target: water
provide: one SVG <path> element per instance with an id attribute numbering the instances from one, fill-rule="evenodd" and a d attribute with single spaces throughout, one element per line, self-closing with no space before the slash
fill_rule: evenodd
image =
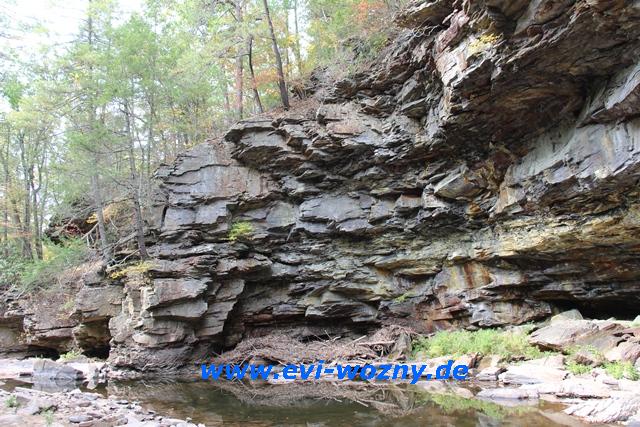
<path id="1" fill-rule="evenodd" d="M 420 386 L 386 384 L 373 386 L 364 384 L 351 387 L 344 384 L 314 383 L 278 385 L 198 381 L 190 382 L 168 381 L 147 381 L 115 382 L 91 391 L 139 402 L 145 407 L 156 410 L 159 414 L 183 419 L 189 417 L 198 423 L 204 423 L 208 426 L 298 426 L 313 427 L 358 426 L 368 427 L 389 426 L 411 427 L 416 426 L 453 426 L 457 427 L 524 426 L 538 427 L 579 426 L 583 424 L 561 413 L 562 405 L 541 402 L 529 405 L 505 406 L 466 397 L 471 395 L 469 389 L 463 389 L 456 385 L 432 382 L 429 386 L 432 390 L 426 391 Z M 9 381 L 3 388 L 12 388 L 18 383 Z"/>

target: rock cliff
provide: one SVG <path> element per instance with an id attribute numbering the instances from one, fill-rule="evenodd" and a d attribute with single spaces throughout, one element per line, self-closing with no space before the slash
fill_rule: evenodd
<path id="1" fill-rule="evenodd" d="M 107 346 L 114 365 L 145 369 L 177 366 L 234 346 L 243 338 L 281 330 L 301 339 L 371 330 L 385 324 L 404 324 L 423 332 L 452 327 L 471 328 L 519 324 L 547 317 L 559 309 L 577 308 L 590 317 L 635 317 L 640 296 L 640 2 L 620 0 L 511 0 L 455 1 L 417 1 L 396 19 L 398 33 L 370 69 L 333 83 L 319 70 L 304 90 L 306 98 L 290 111 L 244 120 L 233 126 L 222 140 L 207 141 L 158 171 L 159 189 L 149 237 L 150 266 L 117 279 L 85 281 L 76 298 L 76 324 L 68 328 L 70 338 L 86 347 Z"/>

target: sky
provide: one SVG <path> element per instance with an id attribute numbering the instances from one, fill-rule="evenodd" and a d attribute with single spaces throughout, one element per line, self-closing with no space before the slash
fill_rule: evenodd
<path id="1" fill-rule="evenodd" d="M 90 0 L 0 0 L 0 14 L 9 18 L 9 28 L 0 30 L 8 34 L 9 38 L 0 40 L 0 49 L 5 49 L 7 46 L 26 51 L 36 49 L 38 45 L 43 44 L 63 45 L 71 41 L 84 20 L 86 7 Z M 123 13 L 127 15 L 134 11 L 141 10 L 143 0 L 119 0 L 119 4 Z M 32 26 L 39 24 L 48 31 L 25 31 L 24 26 Z"/>

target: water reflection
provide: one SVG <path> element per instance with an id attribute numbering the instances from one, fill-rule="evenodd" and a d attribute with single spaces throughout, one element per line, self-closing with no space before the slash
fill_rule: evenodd
<path id="1" fill-rule="evenodd" d="M 343 426 L 399 426 L 403 427 L 424 426 L 530 426 L 534 427 L 579 426 L 583 424 L 561 413 L 561 406 L 535 402 L 529 405 L 510 407 L 470 398 L 471 392 L 456 385 L 441 383 L 429 392 L 420 386 L 386 384 L 385 385 L 313 383 L 294 383 L 281 385 L 251 384 L 236 382 L 156 382 L 138 381 L 129 383 L 113 383 L 107 386 L 108 393 L 127 399 L 141 401 L 161 413 L 181 418 L 191 417 L 195 421 L 211 426 L 312 426 L 316 427 Z"/>

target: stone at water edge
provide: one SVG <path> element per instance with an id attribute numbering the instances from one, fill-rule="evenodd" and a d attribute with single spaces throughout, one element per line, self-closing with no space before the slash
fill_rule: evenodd
<path id="1" fill-rule="evenodd" d="M 558 397 L 569 398 L 609 398 L 612 394 L 612 388 L 601 382 L 592 379 L 574 378 L 568 378 L 558 382 L 547 382 L 532 384 L 525 384 L 521 386 L 522 390 L 534 391 L 540 394 L 554 395 Z"/>
<path id="2" fill-rule="evenodd" d="M 480 391 L 475 397 L 490 400 L 519 400 L 538 399 L 539 395 L 536 390 L 530 390 L 518 388 L 496 388 L 492 389 L 485 389 Z"/>
<path id="3" fill-rule="evenodd" d="M 524 362 L 518 365 L 512 365 L 507 367 L 506 371 L 499 375 L 499 380 L 506 384 L 530 384 L 556 382 L 561 381 L 568 376 L 568 372 L 563 369 L 564 363 L 564 356 L 560 355 L 556 355 Z"/>
<path id="4" fill-rule="evenodd" d="M 640 396 L 633 398 L 623 397 L 595 400 L 590 400 L 573 404 L 564 410 L 565 413 L 583 418 L 589 422 L 596 423 L 608 423 L 623 422 L 636 415 L 640 410 Z"/>
<path id="5" fill-rule="evenodd" d="M 474 378 L 479 381 L 497 381 L 500 374 L 507 370 L 505 369 L 507 368 L 496 366 L 492 367 L 488 367 L 481 370 Z"/>
<path id="6" fill-rule="evenodd" d="M 84 378 L 83 372 L 70 366 L 52 361 L 47 359 L 38 359 L 33 364 L 33 380 L 43 379 L 76 380 L 80 380 Z"/>

